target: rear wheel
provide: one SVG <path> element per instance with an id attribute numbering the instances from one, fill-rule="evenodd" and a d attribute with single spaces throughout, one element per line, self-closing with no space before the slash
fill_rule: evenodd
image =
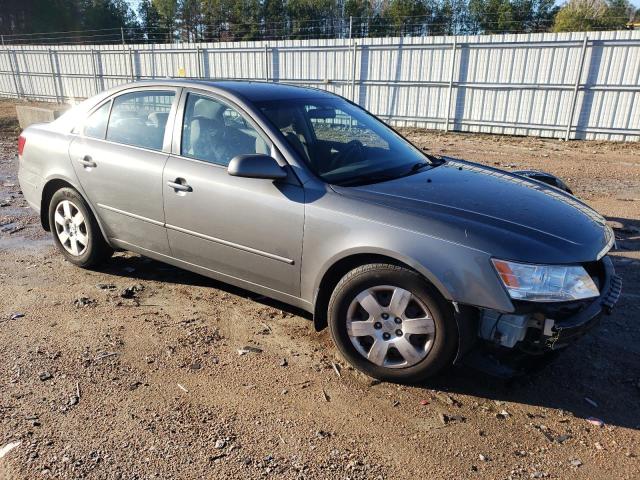
<path id="1" fill-rule="evenodd" d="M 399 266 L 387 264 L 370 264 L 352 270 L 336 286 L 329 304 L 329 324 L 334 342 L 345 358 L 357 368 L 370 376 L 387 381 L 410 383 L 419 381 L 436 374 L 451 363 L 457 343 L 457 330 L 452 313 L 436 289 L 415 271 Z"/>
<path id="2" fill-rule="evenodd" d="M 53 195 L 49 207 L 49 224 L 56 245 L 68 261 L 84 268 L 94 267 L 110 257 L 113 251 L 105 241 L 95 218 L 82 197 L 74 190 L 70 188 L 62 188 Z"/>

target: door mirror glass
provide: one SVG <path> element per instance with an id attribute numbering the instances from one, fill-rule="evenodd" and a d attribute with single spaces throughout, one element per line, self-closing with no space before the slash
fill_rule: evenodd
<path id="1" fill-rule="evenodd" d="M 273 180 L 286 178 L 288 173 L 281 167 L 273 157 L 262 154 L 246 154 L 234 157 L 230 162 L 228 166 L 228 171 L 229 175 L 248 178 L 269 179 Z"/>

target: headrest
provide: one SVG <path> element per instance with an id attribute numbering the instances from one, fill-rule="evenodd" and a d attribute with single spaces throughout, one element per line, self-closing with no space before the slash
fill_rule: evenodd
<path id="1" fill-rule="evenodd" d="M 193 117 L 203 117 L 211 119 L 217 118 L 219 112 L 223 105 L 208 99 L 201 98 L 196 101 L 193 108 Z"/>
<path id="2" fill-rule="evenodd" d="M 168 116 L 169 114 L 165 112 L 153 112 L 148 115 L 148 123 L 152 126 L 160 128 L 164 128 L 167 122 Z"/>

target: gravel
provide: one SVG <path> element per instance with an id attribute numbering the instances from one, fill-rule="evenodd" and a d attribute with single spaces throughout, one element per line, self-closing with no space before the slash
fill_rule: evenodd
<path id="1" fill-rule="evenodd" d="M 505 168 L 540 168 L 561 175 L 581 198 L 609 217 L 622 249 L 613 258 L 624 281 L 623 297 L 611 316 L 604 317 L 601 326 L 541 370 L 509 383 L 489 378 L 467 369 L 454 369 L 422 386 L 401 386 L 374 381 L 356 372 L 336 354 L 328 332 L 315 333 L 308 317 L 297 310 L 208 279 L 121 251 L 102 270 L 82 270 L 63 261 L 20 193 L 16 185 L 15 132 L 0 131 L 0 199 L 9 199 L 10 205 L 0 208 L 0 222 L 24 227 L 16 233 L 0 232 L 0 473 L 0 478 L 30 480 L 36 478 L 147 479 L 240 478 L 513 478 L 640 478 L 640 376 L 640 297 L 640 237 L 640 149 L 638 145 L 436 133 L 412 130 L 406 132 L 415 143 L 431 152 L 457 156 Z M 12 104 L 0 101 L 0 116 L 11 114 Z M 89 306 L 75 307 L 74 299 L 95 299 Z M 130 288 L 133 299 L 119 297 Z M 26 317 L 9 321 L 17 311 Z"/>

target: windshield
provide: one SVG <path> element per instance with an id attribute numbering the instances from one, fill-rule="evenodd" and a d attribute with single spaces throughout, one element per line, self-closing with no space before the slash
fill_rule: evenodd
<path id="1" fill-rule="evenodd" d="M 379 182 L 411 174 L 432 165 L 425 155 L 369 113 L 340 98 L 313 98 L 258 103 L 259 108 L 283 134 L 290 145 L 303 158 L 314 173 L 328 183 L 345 186 Z"/>

